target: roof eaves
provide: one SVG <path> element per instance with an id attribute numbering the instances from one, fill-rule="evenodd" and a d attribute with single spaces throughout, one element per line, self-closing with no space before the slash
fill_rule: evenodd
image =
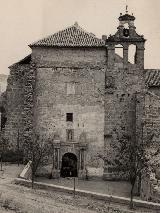
<path id="1" fill-rule="evenodd" d="M 18 65 L 23 64 L 25 64 L 23 62 L 29 59 L 30 61 L 31 59 L 31 54 L 28 55 L 24 58 L 17 62 L 13 64 L 8 67 L 10 69 Z M 29 63 L 28 62 L 28 64 L 29 64 Z"/>

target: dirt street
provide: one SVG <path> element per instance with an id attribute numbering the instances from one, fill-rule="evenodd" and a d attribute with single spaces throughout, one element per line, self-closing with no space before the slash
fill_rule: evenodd
<path id="1" fill-rule="evenodd" d="M 33 189 L 18 185 L 14 184 L 13 179 L 17 177 L 21 170 L 23 166 L 17 167 L 17 165 L 6 165 L 3 172 L 0 172 L 0 213 L 10 213 L 14 212 L 19 213 L 92 213 L 96 212 L 101 213 L 107 212 L 114 213 L 126 213 L 130 212 L 127 207 L 123 206 L 118 206 L 109 204 L 104 201 L 98 201 L 91 198 L 82 197 L 78 196 L 72 197 L 74 195 L 61 192 L 57 192 Z M 144 211 L 143 209 L 134 211 L 135 212 L 152 213 L 152 210 Z"/>

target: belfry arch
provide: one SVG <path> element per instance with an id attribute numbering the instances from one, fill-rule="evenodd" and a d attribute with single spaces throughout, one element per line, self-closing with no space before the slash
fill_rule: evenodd
<path id="1" fill-rule="evenodd" d="M 106 40 L 107 47 L 108 53 L 108 67 L 109 69 L 113 69 L 115 61 L 116 53 L 120 51 L 121 55 L 119 54 L 122 58 L 122 51 L 123 49 L 123 69 L 127 69 L 129 65 L 128 61 L 129 62 L 135 65 L 134 68 L 137 67 L 135 68 L 143 69 L 144 67 L 144 53 L 145 47 L 144 49 L 145 41 L 147 40 L 145 40 L 143 35 L 139 35 L 136 31 L 136 28 L 134 24 L 135 18 L 133 15 L 129 15 L 127 11 L 125 15 L 120 14 L 119 21 L 118 31 L 113 35 L 110 35 Z M 115 47 L 119 47 L 122 46 L 123 48 L 122 50 L 119 50 Z"/>
<path id="2" fill-rule="evenodd" d="M 123 58 L 123 46 L 121 44 L 117 44 L 116 46 L 115 44 L 115 54 L 116 54 Z"/>
<path id="3" fill-rule="evenodd" d="M 131 44 L 130 46 L 129 44 L 128 51 L 128 61 L 133 64 L 136 64 L 136 56 L 137 46 L 133 44 Z"/>

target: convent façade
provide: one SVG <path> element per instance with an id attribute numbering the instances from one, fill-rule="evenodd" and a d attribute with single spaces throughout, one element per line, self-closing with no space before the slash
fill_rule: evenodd
<path id="1" fill-rule="evenodd" d="M 160 126 L 160 70 L 144 69 L 144 64 L 145 38 L 137 33 L 134 23 L 135 17 L 127 13 L 124 15 L 120 14 L 118 30 L 114 35 L 104 36 L 100 39 L 96 38 L 94 34 L 86 32 L 76 22 L 74 25 L 36 42 L 30 45 L 32 53 L 21 61 L 9 67 L 10 71 L 6 93 L 7 100 L 6 105 L 6 123 L 4 128 L 5 134 L 12 146 L 16 148 L 17 144 L 17 137 L 19 137 L 21 147 L 23 147 L 23 142 L 31 137 L 33 130 L 39 135 L 45 137 L 46 141 L 51 138 L 54 145 L 54 160 L 53 165 L 47 167 L 47 171 L 52 173 L 54 177 L 59 177 L 63 172 L 63 167 L 67 164 L 66 159 L 76 165 L 77 173 L 79 177 L 85 176 L 88 171 L 88 176 L 99 177 L 106 179 L 114 179 L 119 178 L 119 172 L 116 172 L 116 165 L 105 162 L 99 157 L 102 153 L 109 156 L 111 160 L 114 159 L 115 152 L 113 144 L 118 143 L 117 134 L 124 133 L 139 141 L 143 139 L 142 128 L 147 135 L 154 130 L 155 136 L 153 140 L 158 140 L 157 134 Z M 131 45 L 136 47 L 134 63 L 129 62 L 128 58 L 129 50 Z M 118 56 L 115 50 L 120 47 L 123 49 L 123 57 Z"/>

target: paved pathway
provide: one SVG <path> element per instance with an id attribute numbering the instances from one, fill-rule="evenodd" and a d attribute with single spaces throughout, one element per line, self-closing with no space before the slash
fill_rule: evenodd
<path id="1" fill-rule="evenodd" d="M 124 181 L 116 182 L 117 181 L 112 181 L 94 180 L 78 180 L 78 178 L 76 178 L 76 188 L 79 189 L 94 192 L 98 192 L 98 193 L 114 195 L 125 197 L 129 197 L 130 193 L 130 189 L 131 187 L 129 183 Z M 68 178 L 52 179 L 42 178 L 38 178 L 37 181 L 58 185 L 69 187 L 73 188 L 74 182 L 73 178 Z"/>

